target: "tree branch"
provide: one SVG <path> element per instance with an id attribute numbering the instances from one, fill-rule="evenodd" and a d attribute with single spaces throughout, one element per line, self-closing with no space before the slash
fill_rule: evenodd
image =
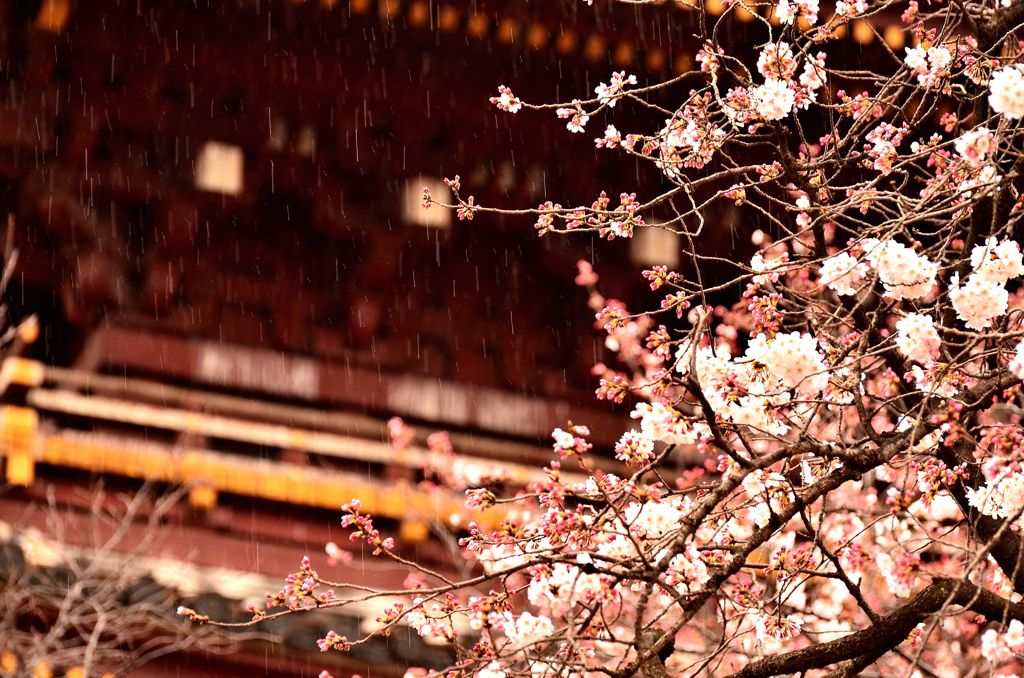
<path id="1" fill-rule="evenodd" d="M 860 665 L 856 660 L 866 656 L 878 658 L 902 643 L 914 628 L 928 617 L 949 604 L 961 605 L 966 609 L 979 613 L 992 620 L 1000 620 L 1004 618 L 1024 620 L 1024 605 L 1011 602 L 970 583 L 953 579 L 936 579 L 901 607 L 880 618 L 878 622 L 867 628 L 830 642 L 815 645 L 791 652 L 761 659 L 732 674 L 731 678 L 758 678 L 805 671 L 853 660 L 852 665 Z"/>

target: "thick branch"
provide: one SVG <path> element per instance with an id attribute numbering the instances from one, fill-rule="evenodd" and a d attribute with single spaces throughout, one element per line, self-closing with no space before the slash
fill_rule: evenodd
<path id="1" fill-rule="evenodd" d="M 979 48 L 983 51 L 988 51 L 1002 40 L 1009 31 L 1024 20 L 1024 2 L 1019 1 L 1006 8 L 998 11 L 991 22 L 982 27 L 979 36 Z"/>
<path id="2" fill-rule="evenodd" d="M 810 670 L 864 657 L 880 657 L 903 642 L 917 625 L 948 604 L 955 604 L 983 615 L 990 620 L 1015 619 L 1024 620 L 1024 605 L 1010 602 L 986 590 L 960 580 L 948 579 L 936 579 L 901 607 L 880 618 L 878 622 L 864 629 L 833 641 L 770 657 L 754 662 L 734 674 L 730 678 L 758 678 Z"/>
<path id="3" fill-rule="evenodd" d="M 646 678 L 671 678 L 660 655 L 665 655 L 665 652 L 658 652 L 655 647 L 662 634 L 658 630 L 648 629 L 643 634 L 637 644 L 637 653 L 640 660 L 639 666 L 641 674 Z M 671 654 L 671 650 L 666 654 Z"/>

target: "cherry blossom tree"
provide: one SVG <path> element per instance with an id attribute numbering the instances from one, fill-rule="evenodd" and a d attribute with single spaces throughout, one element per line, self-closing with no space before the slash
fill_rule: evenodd
<path id="1" fill-rule="evenodd" d="M 610 240 L 655 227 L 678 233 L 686 261 L 675 271 L 659 265 L 643 272 L 652 292 L 650 308 L 636 310 L 600 294 L 599 272 L 581 261 L 576 282 L 590 291 L 590 305 L 615 359 L 597 367 L 597 398 L 631 404 L 635 424 L 610 451 L 594 444 L 583 421 L 553 431 L 553 455 L 540 482 L 499 492 L 487 479 L 442 472 L 439 482 L 465 492 L 467 511 L 505 512 L 497 530 L 471 524 L 459 541 L 468 574 L 458 578 L 415 564 L 354 500 L 342 509 L 352 539 L 419 572 L 407 590 L 376 591 L 332 583 L 307 560 L 253 621 L 316 607 L 385 601 L 375 636 L 403 624 L 452 648 L 456 659 L 445 675 L 483 677 L 869 675 L 903 676 L 1020 675 L 1024 668 L 1024 428 L 1024 360 L 1021 165 L 1024 159 L 1023 1 L 838 0 L 832 8 L 813 0 L 731 1 L 718 18 L 695 6 L 699 69 L 648 87 L 622 71 L 568 103 L 524 102 L 503 84 L 491 102 L 510 115 L 552 111 L 575 134 L 615 107 L 658 113 L 663 123 L 622 132 L 610 123 L 594 143 L 598 148 L 654 167 L 665 189 L 618 187 L 581 206 L 547 202 L 534 209 L 505 209 L 478 204 L 451 178 L 452 201 L 424 194 L 424 208 L 454 208 L 462 219 L 521 215 L 544 237 L 590 233 Z M 751 260 L 731 261 L 703 243 L 726 204 L 739 210 L 737 229 L 756 247 Z M 853 56 L 842 36 L 852 21 L 902 28 L 908 47 Z M 722 37 L 740 12 L 752 13 L 752 44 L 731 44 Z M 320 649 L 339 652 L 367 640 L 327 634 Z M 601 470 L 613 455 L 627 472 Z M 409 439 L 397 421 L 393 437 Z"/>

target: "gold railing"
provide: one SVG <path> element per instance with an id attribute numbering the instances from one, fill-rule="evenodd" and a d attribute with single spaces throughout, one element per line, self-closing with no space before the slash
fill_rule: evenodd
<path id="1" fill-rule="evenodd" d="M 412 467 L 440 462 L 423 449 L 396 451 L 382 443 L 334 434 L 293 428 L 58 390 L 41 389 L 44 372 L 33 362 L 10 358 L 0 371 L 3 387 L 22 386 L 28 406 L 0 405 L 0 451 L 8 484 L 26 486 L 34 483 L 37 463 L 136 479 L 165 482 L 189 487 L 191 504 L 199 508 L 213 508 L 220 493 L 338 511 L 341 505 L 358 497 L 367 512 L 401 522 L 402 536 L 415 541 L 427 538 L 430 524 L 474 521 L 485 528 L 497 527 L 506 515 L 502 510 L 473 511 L 466 508 L 460 495 L 444 491 L 428 491 L 411 482 L 368 478 L 364 475 L 280 461 L 255 458 L 185 445 L 159 444 L 98 431 L 52 430 L 40 425 L 40 413 L 54 412 L 93 419 L 97 424 L 126 424 L 309 452 L 342 459 Z M 536 472 L 521 465 L 480 460 L 503 472 L 517 485 L 536 478 Z"/>
<path id="2" fill-rule="evenodd" d="M 220 492 L 240 496 L 333 510 L 357 497 L 366 511 L 375 515 L 413 523 L 402 529 L 409 534 L 417 534 L 415 523 L 440 522 L 448 525 L 454 515 L 462 521 L 473 520 L 486 527 L 496 526 L 504 518 L 501 511 L 469 512 L 456 495 L 427 492 L 408 482 L 375 482 L 350 473 L 323 470 L 291 463 L 256 459 L 206 450 L 173 447 L 132 441 L 99 433 L 68 431 L 50 434 L 30 427 L 39 420 L 34 410 L 6 405 L 0 411 L 0 454 L 6 457 L 7 481 L 15 485 L 30 485 L 34 480 L 34 465 L 38 463 L 105 474 L 184 485 L 192 488 L 194 504 L 211 504 Z"/>

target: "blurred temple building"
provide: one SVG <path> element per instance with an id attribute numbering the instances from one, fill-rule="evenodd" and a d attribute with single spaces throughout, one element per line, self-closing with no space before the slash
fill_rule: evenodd
<path id="1" fill-rule="evenodd" d="M 609 118 L 574 136 L 550 113 L 499 114 L 487 101 L 505 83 L 527 101 L 585 98 L 614 71 L 627 70 L 645 85 L 691 68 L 696 14 L 686 6 L 586 5 L 575 0 L 202 0 L 11 0 L 0 5 L 0 209 L 13 217 L 19 259 L 6 295 L 14 322 L 35 313 L 40 330 L 4 362 L 0 439 L 4 490 L 0 495 L 0 571 L 29 566 L 46 534 L 46 496 L 73 511 L 90 512 L 90 486 L 131 493 L 144 482 L 188 488 L 187 499 L 162 521 L 164 534 L 138 575 L 173 599 L 219 619 L 245 618 L 244 604 L 277 589 L 305 552 L 329 579 L 399 587 L 408 572 L 359 552 L 331 567 L 322 552 L 327 541 L 351 548 L 339 524 L 340 504 L 358 496 L 407 553 L 446 567 L 450 554 L 432 530 L 453 517 L 495 525 L 501 513 L 466 514 L 459 497 L 430 492 L 418 484 L 431 460 L 422 440 L 398 454 L 387 442 L 386 420 L 400 415 L 422 432 L 447 429 L 458 452 L 505 468 L 513 482 L 525 483 L 548 458 L 550 430 L 571 420 L 590 425 L 600 443 L 615 441 L 629 412 L 594 402 L 591 366 L 606 357 L 584 291 L 573 286 L 576 260 L 593 260 L 608 296 L 645 300 L 642 267 L 679 262 L 679 244 L 662 232 L 594 247 L 593 238 L 535 238 L 529 215 L 458 220 L 449 211 L 419 207 L 423 186 L 445 199 L 443 178 L 460 174 L 464 194 L 505 209 L 546 202 L 590 204 L 600 190 L 662 190 L 664 180 L 651 169 L 593 149 Z M 266 637 L 244 639 L 229 653 L 183 648 L 130 673 L 139 676 L 315 676 L 324 668 L 338 675 L 401 676 L 408 666 L 443 667 L 449 657 L 411 633 L 357 647 L 351 656 L 318 654 L 314 643 L 329 627 L 354 638 L 379 612 L 367 606 L 335 615 L 298 616 L 273 623 Z M 28 666 L 0 640 L 0 675 L 84 676 L 80 665 Z M 739 256 L 727 207 L 718 215 L 707 245 Z M 71 529 L 62 546 L 89 556 L 88 534 Z M 869 25 L 856 23 L 850 33 L 860 45 L 879 39 Z M 753 15 L 735 21 L 738 41 Z M 708 0 L 708 11 L 723 12 L 722 0 Z"/>

